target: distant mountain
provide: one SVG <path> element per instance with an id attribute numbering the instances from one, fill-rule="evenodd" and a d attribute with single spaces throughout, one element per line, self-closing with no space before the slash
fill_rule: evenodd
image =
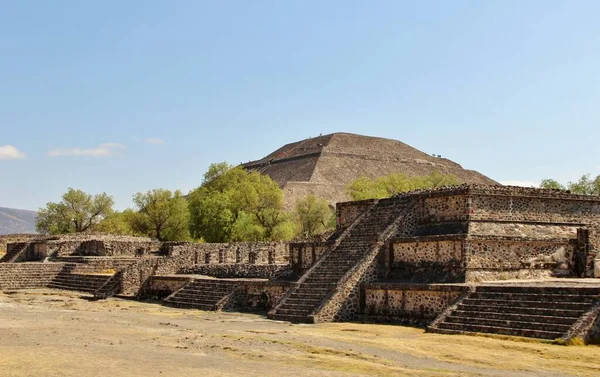
<path id="1" fill-rule="evenodd" d="M 8 234 L 31 233 L 35 233 L 35 224 L 37 216 L 37 212 L 33 211 L 7 208 L 0 207 L 0 235 Z"/>

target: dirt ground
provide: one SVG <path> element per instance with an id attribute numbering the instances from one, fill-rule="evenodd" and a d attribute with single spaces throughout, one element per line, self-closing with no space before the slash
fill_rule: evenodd
<path id="1" fill-rule="evenodd" d="M 48 289 L 0 293 L 0 376 L 112 376 L 294 376 L 524 376 L 600 376 L 600 346 L 562 346 L 532 341 L 505 340 L 478 336 L 451 336 L 426 333 L 422 330 L 409 327 L 344 323 L 309 325 L 297 325 L 267 320 L 263 316 L 235 313 L 218 313 L 170 308 L 157 304 L 115 299 L 94 302 L 78 293 Z"/>

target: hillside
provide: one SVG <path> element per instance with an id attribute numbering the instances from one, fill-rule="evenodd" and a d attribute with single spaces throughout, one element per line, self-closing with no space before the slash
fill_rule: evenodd
<path id="1" fill-rule="evenodd" d="M 258 171 L 269 176 L 278 183 L 283 190 L 286 207 L 291 208 L 296 200 L 308 194 L 312 194 L 326 199 L 332 203 L 350 200 L 344 191 L 348 184 L 363 176 L 373 178 L 393 173 L 403 173 L 409 176 L 426 175 L 435 171 L 456 176 L 461 182 L 468 183 L 497 185 L 497 182 L 476 171 L 465 169 L 459 164 L 446 158 L 432 156 L 397 140 L 344 133 L 332 133 L 287 144 L 263 158 L 241 165 L 247 169 Z"/>
<path id="2" fill-rule="evenodd" d="M 0 207 L 0 235 L 11 234 L 35 233 L 35 222 L 38 213 L 34 211 L 22 210 Z"/>

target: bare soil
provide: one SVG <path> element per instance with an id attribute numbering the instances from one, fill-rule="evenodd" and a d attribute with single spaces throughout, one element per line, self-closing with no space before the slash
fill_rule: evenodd
<path id="1" fill-rule="evenodd" d="M 0 377 L 23 376 L 237 376 L 518 376 L 600 376 L 600 346 L 569 347 L 531 341 L 473 336 L 451 336 L 426 333 L 422 330 L 409 327 L 344 323 L 309 325 L 297 325 L 269 320 L 257 315 L 234 313 L 220 313 L 170 308 L 160 304 L 114 299 L 93 302 L 86 296 L 75 292 L 44 290 L 31 290 L 0 293 Z"/>

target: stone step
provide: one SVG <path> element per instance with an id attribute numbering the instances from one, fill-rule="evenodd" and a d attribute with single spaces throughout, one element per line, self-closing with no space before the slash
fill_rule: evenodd
<path id="1" fill-rule="evenodd" d="M 305 310 L 293 308 L 281 308 L 277 310 L 277 315 L 281 315 L 298 316 L 298 317 L 303 316 L 307 316 L 311 314 L 312 310 Z"/>
<path id="2" fill-rule="evenodd" d="M 468 297 L 476 299 L 504 300 L 527 301 L 536 301 L 559 302 L 581 302 L 590 303 L 597 299 L 595 296 L 589 295 L 559 294 L 541 293 L 543 294 L 531 293 L 496 292 L 474 292 Z"/>
<path id="3" fill-rule="evenodd" d="M 55 289 L 68 290 L 86 292 L 88 293 L 93 292 L 97 289 L 89 287 L 76 287 L 71 285 L 67 285 L 57 284 L 52 283 L 48 285 L 48 288 Z"/>
<path id="4" fill-rule="evenodd" d="M 176 296 L 174 296 L 174 297 L 166 299 L 165 302 L 175 302 L 186 303 L 192 305 L 216 305 L 220 299 L 198 298 L 193 299 Z"/>
<path id="5" fill-rule="evenodd" d="M 307 316 L 299 315 L 301 316 L 295 315 L 276 314 L 268 317 L 271 319 L 283 321 L 287 321 L 293 323 L 312 323 L 311 319 Z"/>
<path id="6" fill-rule="evenodd" d="M 495 286 L 492 285 L 488 286 L 476 286 L 476 292 L 488 292 L 511 293 L 524 293 L 547 294 L 562 294 L 585 295 L 600 295 L 600 288 L 586 287 L 543 287 L 521 286 Z"/>
<path id="7" fill-rule="evenodd" d="M 566 309 L 544 308 L 514 307 L 489 305 L 487 306 L 465 304 L 464 301 L 456 307 L 457 309 L 463 311 L 504 313 L 515 314 L 513 315 L 525 314 L 545 316 L 554 316 L 578 318 L 586 311 L 581 309 L 575 310 Z"/>
<path id="8" fill-rule="evenodd" d="M 472 325 L 477 325 L 495 327 L 501 327 L 532 330 L 541 330 L 555 332 L 565 332 L 572 326 L 569 324 L 559 324 L 552 322 L 548 322 L 544 323 L 536 322 L 512 321 L 501 319 L 482 318 L 470 317 L 460 317 L 453 314 L 445 319 L 445 322 Z"/>
<path id="9" fill-rule="evenodd" d="M 589 307 L 589 303 L 556 302 L 540 301 L 526 301 L 504 300 L 498 300 L 476 299 L 467 298 L 462 303 L 467 305 L 482 306 L 490 306 L 513 307 L 542 308 L 566 309 L 573 310 L 584 310 Z"/>
<path id="10" fill-rule="evenodd" d="M 192 293 L 185 291 L 181 291 L 176 294 L 176 297 L 183 299 L 196 299 L 200 298 L 211 299 L 216 299 L 218 300 L 228 295 L 231 292 L 221 292 L 223 293 L 209 292 L 211 293 L 205 292 L 200 294 L 196 293 Z"/>
<path id="11" fill-rule="evenodd" d="M 510 314 L 503 312 L 494 312 L 472 311 L 455 310 L 451 314 L 451 316 L 476 318 L 483 319 L 489 319 L 509 321 L 531 322 L 538 323 L 547 323 L 571 325 L 579 318 L 577 317 L 547 316 L 542 315 L 522 314 Z"/>
<path id="12" fill-rule="evenodd" d="M 186 292 L 195 293 L 201 293 L 216 292 L 220 293 L 221 292 L 229 292 L 234 291 L 236 287 L 216 287 L 212 288 L 208 287 L 186 287 L 185 290 Z"/>
<path id="13" fill-rule="evenodd" d="M 528 337 L 533 338 L 548 339 L 550 340 L 559 338 L 565 334 L 558 332 L 538 330 L 518 329 L 508 327 L 475 325 L 442 322 L 437 325 L 438 329 L 449 330 L 454 330 L 458 332 L 487 333 L 513 336 Z"/>
<path id="14" fill-rule="evenodd" d="M 192 303 L 185 301 L 172 300 L 164 301 L 171 306 L 179 307 L 182 308 L 195 309 L 207 311 L 215 311 L 216 309 L 216 305 L 214 304 L 208 304 Z"/>

